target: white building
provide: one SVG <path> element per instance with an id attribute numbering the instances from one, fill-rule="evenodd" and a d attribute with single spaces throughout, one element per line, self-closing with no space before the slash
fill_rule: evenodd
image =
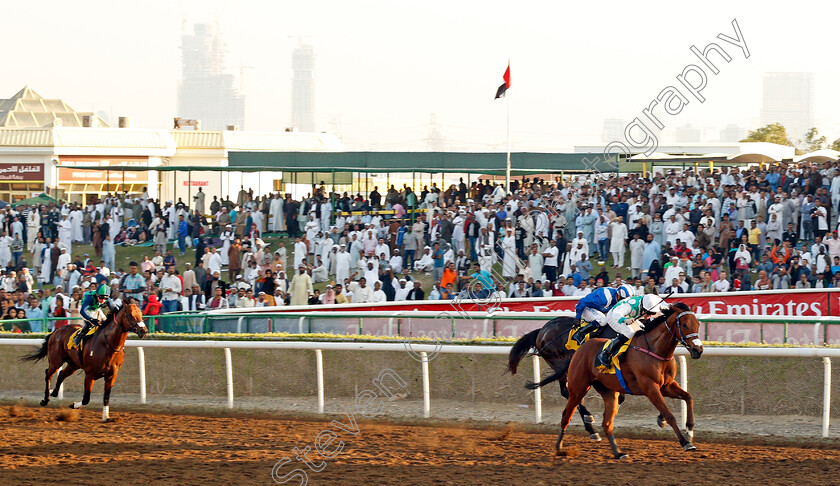
<path id="1" fill-rule="evenodd" d="M 110 194 L 124 193 L 140 195 L 147 187 L 151 196 L 167 200 L 190 202 L 200 186 L 209 204 L 213 196 L 235 198 L 242 185 L 261 195 L 270 191 L 283 189 L 283 173 L 275 172 L 169 171 L 148 169 L 172 167 L 198 167 L 219 168 L 228 166 L 228 151 L 340 151 L 346 148 L 333 134 L 266 132 L 112 128 L 92 113 L 76 112 L 61 100 L 46 100 L 27 87 L 11 98 L 0 102 L 0 200 L 8 202 L 20 200 L 45 192 L 60 199 L 83 202 Z"/>

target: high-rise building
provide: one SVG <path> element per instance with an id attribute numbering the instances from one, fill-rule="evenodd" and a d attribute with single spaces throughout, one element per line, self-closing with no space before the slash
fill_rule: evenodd
<path id="1" fill-rule="evenodd" d="M 815 90 L 813 73 L 766 73 L 763 80 L 763 100 L 761 112 L 761 124 L 765 125 L 778 122 L 786 128 L 788 136 L 792 141 L 803 138 L 807 130 L 814 126 L 814 106 Z"/>
<path id="2" fill-rule="evenodd" d="M 675 133 L 675 140 L 677 144 L 692 143 L 700 143 L 702 140 L 702 130 L 694 127 L 691 124 L 687 124 L 680 127 L 677 127 Z"/>
<path id="3" fill-rule="evenodd" d="M 314 68 L 315 56 L 313 47 L 309 45 L 300 45 L 293 50 L 292 57 L 293 78 L 292 83 L 292 126 L 297 130 L 305 132 L 315 132 L 314 92 L 315 76 Z"/>
<path id="4" fill-rule="evenodd" d="M 735 124 L 729 124 L 725 128 L 720 130 L 719 135 L 719 142 L 724 143 L 731 143 L 738 142 L 742 140 L 746 137 L 748 133 L 746 129 L 742 127 Z"/>
<path id="5" fill-rule="evenodd" d="M 234 88 L 234 76 L 225 72 L 225 59 L 226 49 L 224 40 L 216 24 L 194 24 L 194 33 L 182 35 L 182 51 L 183 67 L 182 80 L 179 87 L 177 116 L 186 119 L 197 119 L 201 121 L 200 129 L 222 130 L 232 125 L 244 130 L 245 115 L 245 97 Z"/>

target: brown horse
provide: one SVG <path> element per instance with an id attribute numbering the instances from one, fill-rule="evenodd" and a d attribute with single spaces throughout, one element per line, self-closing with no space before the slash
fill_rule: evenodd
<path id="1" fill-rule="evenodd" d="M 549 376 L 537 383 L 528 381 L 525 387 L 532 390 L 543 387 L 555 381 L 559 382 L 561 394 L 564 398 L 569 399 L 569 393 L 566 385 L 568 368 L 575 351 L 566 348 L 569 334 L 573 332 L 579 322 L 572 316 L 560 316 L 549 321 L 540 329 L 534 330 L 526 334 L 516 341 L 509 354 L 509 359 L 507 371 L 514 375 L 517 373 L 519 362 L 534 348 L 537 354 L 542 357 L 554 372 Z M 594 419 L 590 412 L 585 408 L 582 400 L 578 407 L 578 411 L 588 434 L 593 441 L 601 441 L 600 437 L 593 427 Z M 598 337 L 610 339 L 616 336 L 616 332 L 608 326 L 603 326 L 598 328 L 592 338 Z M 619 403 L 623 402 L 625 397 L 622 393 L 619 398 Z"/>
<path id="2" fill-rule="evenodd" d="M 677 302 L 668 306 L 645 323 L 645 330 L 637 333 L 630 342 L 630 347 L 623 357 L 621 368 L 624 386 L 619 382 L 618 375 L 599 372 L 595 364 L 595 358 L 605 343 L 605 339 L 592 339 L 583 344 L 574 355 L 569 366 L 568 379 L 569 398 L 561 422 L 561 428 L 555 447 L 557 455 L 564 455 L 562 444 L 565 430 L 574 412 L 590 388 L 594 387 L 604 400 L 605 407 L 602 427 L 609 440 L 614 457 L 620 459 L 628 457 L 617 446 L 613 433 L 614 429 L 613 422 L 618 409 L 618 395 L 626 392 L 646 396 L 659 411 L 658 423 L 664 428 L 664 421 L 671 426 L 685 451 L 692 451 L 697 449 L 692 443 L 694 424 L 693 400 L 691 395 L 680 387 L 675 380 L 677 367 L 672 355 L 678 343 L 689 349 L 692 359 L 699 359 L 704 349 L 698 334 L 700 324 L 692 310 L 685 304 Z M 684 400 L 687 405 L 687 416 L 686 425 L 688 440 L 684 437 L 673 414 L 667 406 L 664 397 Z"/>
<path id="3" fill-rule="evenodd" d="M 102 420 L 106 422 L 109 418 L 109 405 L 110 393 L 125 358 L 124 347 L 128 332 L 135 332 L 140 338 L 144 337 L 147 331 L 139 306 L 132 300 L 123 305 L 116 313 L 112 313 L 97 332 L 85 339 L 82 345 L 83 351 L 67 349 L 67 344 L 73 334 L 80 326 L 74 325 L 62 327 L 47 336 L 39 350 L 20 359 L 37 362 L 48 356 L 49 367 L 45 372 L 46 385 L 44 399 L 39 403 L 44 407 L 50 402 L 50 396 L 57 397 L 62 382 L 80 368 L 85 371 L 84 396 L 82 401 L 73 403 L 70 407 L 78 409 L 89 403 L 94 381 L 100 378 L 105 378 L 104 393 L 104 402 Z M 52 376 L 66 362 L 66 366 L 58 376 L 55 387 L 50 395 L 50 383 Z"/>

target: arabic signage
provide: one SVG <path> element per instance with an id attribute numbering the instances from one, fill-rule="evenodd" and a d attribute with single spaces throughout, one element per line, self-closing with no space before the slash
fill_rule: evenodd
<path id="1" fill-rule="evenodd" d="M 201 187 L 205 187 L 209 186 L 209 181 L 203 180 L 194 180 L 190 181 L 183 181 L 183 186 Z"/>
<path id="2" fill-rule="evenodd" d="M 44 168 L 43 164 L 24 164 L 4 163 L 0 165 L 0 181 L 44 181 Z"/>

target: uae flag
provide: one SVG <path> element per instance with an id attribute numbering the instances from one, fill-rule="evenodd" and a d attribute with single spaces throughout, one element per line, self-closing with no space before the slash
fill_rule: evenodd
<path id="1" fill-rule="evenodd" d="M 507 90 L 511 87 L 510 67 L 509 63 L 504 73 L 503 77 L 504 83 L 498 88 L 494 99 L 496 99 L 504 97 Z"/>

